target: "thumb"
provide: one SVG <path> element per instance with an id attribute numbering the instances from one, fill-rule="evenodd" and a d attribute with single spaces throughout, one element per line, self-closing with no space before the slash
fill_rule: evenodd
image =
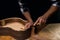
<path id="1" fill-rule="evenodd" d="M 39 19 L 33 24 L 34 26 L 38 23 Z"/>

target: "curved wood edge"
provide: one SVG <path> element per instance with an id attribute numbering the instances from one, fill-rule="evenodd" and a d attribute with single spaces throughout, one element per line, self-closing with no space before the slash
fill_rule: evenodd
<path id="1" fill-rule="evenodd" d="M 17 17 L 10 17 L 12 18 L 7 18 L 0 20 L 0 26 L 4 26 L 6 23 L 13 22 L 19 22 L 25 25 L 26 22 L 27 24 L 27 21 L 21 18 Z"/>

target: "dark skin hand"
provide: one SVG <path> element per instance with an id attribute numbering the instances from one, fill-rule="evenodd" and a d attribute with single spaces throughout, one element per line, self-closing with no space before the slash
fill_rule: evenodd
<path id="1" fill-rule="evenodd" d="M 34 24 L 34 26 L 37 25 L 45 24 L 47 19 L 49 18 L 47 17 L 49 17 L 59 8 L 55 6 L 51 6 L 49 10 L 43 15 L 39 17 L 38 18 Z"/>

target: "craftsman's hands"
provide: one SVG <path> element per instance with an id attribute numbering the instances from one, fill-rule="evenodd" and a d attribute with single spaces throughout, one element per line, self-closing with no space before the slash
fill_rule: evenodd
<path id="1" fill-rule="evenodd" d="M 38 18 L 34 24 L 34 26 L 44 24 L 46 23 L 46 19 L 48 19 L 43 16 L 42 16 Z"/>
<path id="2" fill-rule="evenodd" d="M 27 22 L 25 26 L 25 29 L 29 29 L 33 24 L 33 22 Z"/>
<path id="3" fill-rule="evenodd" d="M 40 16 L 36 21 L 35 23 L 31 22 L 27 22 L 25 26 L 27 28 L 25 29 L 29 29 L 32 25 L 33 26 L 44 24 L 46 23 L 47 18 L 43 16 Z"/>

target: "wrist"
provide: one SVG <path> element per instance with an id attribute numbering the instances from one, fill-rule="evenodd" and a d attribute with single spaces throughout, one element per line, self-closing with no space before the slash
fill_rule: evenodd
<path id="1" fill-rule="evenodd" d="M 40 17 L 42 17 L 42 18 L 46 20 L 46 19 L 49 17 L 44 15 Z"/>

